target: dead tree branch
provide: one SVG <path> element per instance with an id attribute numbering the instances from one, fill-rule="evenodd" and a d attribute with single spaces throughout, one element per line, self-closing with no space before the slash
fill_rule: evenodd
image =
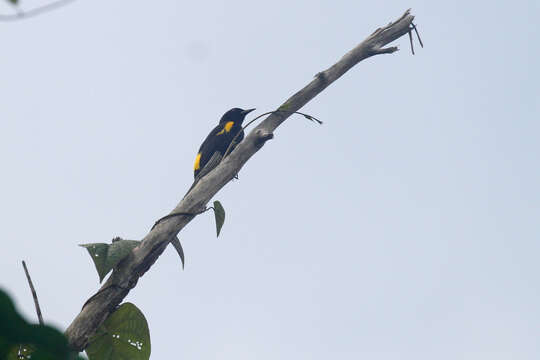
<path id="1" fill-rule="evenodd" d="M 361 43 L 342 57 L 339 61 L 329 68 L 317 74 L 310 83 L 287 100 L 279 109 L 286 111 L 273 113 L 263 121 L 214 169 L 200 180 L 189 193 L 185 196 L 171 213 L 187 213 L 188 215 L 170 217 L 162 221 L 146 235 L 142 242 L 127 258 L 122 261 L 109 278 L 86 305 L 65 332 L 71 347 L 75 350 L 83 350 L 91 337 L 99 326 L 137 283 L 138 279 L 151 267 L 169 243 L 196 215 L 190 215 L 205 209 L 207 204 L 218 191 L 234 178 L 243 166 L 273 135 L 274 130 L 289 117 L 291 113 L 298 110 L 360 61 L 375 55 L 392 53 L 398 50 L 397 47 L 383 47 L 391 42 L 410 32 L 414 17 L 408 9 L 400 18 L 384 27 L 378 29 Z"/>
<path id="2" fill-rule="evenodd" d="M 36 292 L 28 270 L 25 262 L 23 259 L 22 263 L 29 285 L 31 291 L 35 306 L 39 322 L 40 325 L 44 325 L 44 323 Z"/>

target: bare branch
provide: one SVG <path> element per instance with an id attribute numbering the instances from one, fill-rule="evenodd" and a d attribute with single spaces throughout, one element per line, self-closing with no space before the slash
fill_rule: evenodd
<path id="1" fill-rule="evenodd" d="M 414 50 L 413 40 L 412 36 L 412 32 L 410 31 L 412 31 L 411 29 L 408 33 L 409 38 L 410 42 L 411 49 L 412 55 L 415 55 Z"/>
<path id="2" fill-rule="evenodd" d="M 40 325 L 44 325 L 44 323 L 42 315 L 37 296 L 36 292 L 34 287 L 28 270 L 25 262 L 23 259 L 22 263 L 31 291 L 33 298 L 38 318 L 39 322 Z"/>
<path id="3" fill-rule="evenodd" d="M 423 43 L 420 36 L 416 25 L 414 24 L 412 24 L 414 30 L 417 36 L 419 42 L 422 48 L 423 48 Z"/>
<path id="4" fill-rule="evenodd" d="M 17 13 L 12 15 L 6 15 L 0 14 L 0 21 L 6 22 L 11 21 L 15 21 L 37 16 L 44 13 L 49 12 L 67 5 L 76 0 L 58 0 L 48 4 L 32 9 L 25 11 L 17 8 Z"/>
<path id="5" fill-rule="evenodd" d="M 384 46 L 408 33 L 414 17 L 408 9 L 398 20 L 378 29 L 361 43 L 342 57 L 337 63 L 316 75 L 310 83 L 287 100 L 278 110 L 285 110 L 272 113 L 264 120 L 216 167 L 200 179 L 190 192 L 185 196 L 171 213 L 185 213 L 185 215 L 163 218 L 145 237 L 139 246 L 133 250 L 128 257 L 121 262 L 101 288 L 86 305 L 65 332 L 71 347 L 75 350 L 83 350 L 98 327 L 137 283 L 140 277 L 150 268 L 173 238 L 195 217 L 195 213 L 205 210 L 206 205 L 219 190 L 235 177 L 243 166 L 273 135 L 274 130 L 289 117 L 360 61 L 375 55 L 396 52 L 396 47 L 383 48 Z"/>

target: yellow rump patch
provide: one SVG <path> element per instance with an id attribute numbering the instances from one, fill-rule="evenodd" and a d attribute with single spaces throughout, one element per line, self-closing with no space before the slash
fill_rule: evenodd
<path id="1" fill-rule="evenodd" d="M 221 135 L 225 133 L 226 131 L 226 133 L 230 132 L 233 126 L 234 126 L 234 122 L 232 121 L 230 121 L 226 123 L 224 127 L 221 131 L 217 133 L 217 135 Z"/>
<path id="2" fill-rule="evenodd" d="M 194 167 L 194 171 L 198 170 L 200 169 L 200 165 L 201 153 L 198 153 L 195 160 Z"/>

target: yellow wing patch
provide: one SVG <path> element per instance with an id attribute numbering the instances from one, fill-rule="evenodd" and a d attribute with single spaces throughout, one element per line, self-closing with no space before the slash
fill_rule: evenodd
<path id="1" fill-rule="evenodd" d="M 194 167 L 194 171 L 196 171 L 200 169 L 200 165 L 201 153 L 198 153 L 195 160 Z"/>
<path id="2" fill-rule="evenodd" d="M 232 121 L 228 121 L 230 122 L 227 122 L 222 130 L 215 135 L 221 135 L 225 133 L 226 131 L 226 133 L 230 132 L 233 126 L 234 126 L 234 122 Z"/>

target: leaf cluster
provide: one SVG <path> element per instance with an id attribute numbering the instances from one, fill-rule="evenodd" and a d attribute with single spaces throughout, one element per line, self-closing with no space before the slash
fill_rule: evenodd
<path id="1" fill-rule="evenodd" d="M 29 323 L 18 313 L 12 300 L 6 292 L 0 290 L 0 359 L 13 360 L 25 359 L 44 360 L 62 360 L 83 359 L 76 353 L 70 351 L 67 340 L 63 334 L 56 329 L 50 326 Z"/>

